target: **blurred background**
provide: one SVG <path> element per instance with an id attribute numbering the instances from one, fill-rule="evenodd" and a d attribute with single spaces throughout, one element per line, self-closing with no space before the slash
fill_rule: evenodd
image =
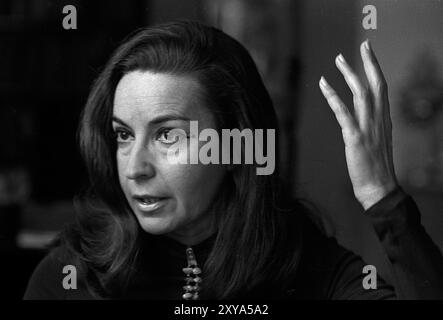
<path id="1" fill-rule="evenodd" d="M 323 74 L 351 106 L 351 96 L 333 61 L 339 52 L 363 75 L 359 53 L 359 44 L 369 37 L 388 81 L 393 124 L 394 156 L 397 175 L 404 189 L 413 196 L 421 209 L 423 225 L 439 247 L 443 248 L 443 44 L 443 2 L 435 0 L 372 0 L 377 12 L 377 29 L 365 30 L 362 25 L 366 2 L 361 0 L 135 0 L 131 1 L 77 0 L 1 0 L 0 7 L 0 274 L 2 282 L 2 296 L 20 300 L 33 269 L 46 252 L 45 247 L 58 231 L 74 219 L 72 198 L 88 181 L 78 152 L 75 136 L 80 112 L 86 100 L 91 84 L 121 40 L 136 28 L 176 19 L 189 19 L 202 21 L 220 28 L 240 41 L 249 49 L 273 98 L 281 125 L 282 161 L 286 190 L 295 196 L 313 201 L 323 215 L 329 234 L 336 236 L 341 244 L 361 255 L 369 263 L 376 264 L 380 273 L 389 280 L 390 276 L 384 256 L 363 210 L 354 198 L 347 171 L 340 128 L 318 88 L 318 80 Z M 77 10 L 77 30 L 65 30 L 62 26 L 64 5 L 73 5 Z"/>

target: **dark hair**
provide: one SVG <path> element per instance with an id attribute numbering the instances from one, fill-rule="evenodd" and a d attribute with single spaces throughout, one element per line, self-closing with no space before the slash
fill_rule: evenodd
<path id="1" fill-rule="evenodd" d="M 111 124 L 114 93 L 119 80 L 127 73 L 136 70 L 191 76 L 201 84 L 221 128 L 248 128 L 275 129 L 278 134 L 277 120 L 270 96 L 264 86 L 255 64 L 246 49 L 238 42 L 221 31 L 195 22 L 178 21 L 138 30 L 120 45 L 114 53 L 94 84 L 81 117 L 79 132 L 81 152 L 87 167 L 90 179 L 90 192 L 78 209 L 78 223 L 66 231 L 61 239 L 82 266 L 88 280 L 87 286 L 99 295 L 112 295 L 123 290 L 132 276 L 139 249 L 139 234 L 141 229 L 128 205 L 118 182 L 115 154 L 116 149 Z M 203 267 L 205 276 L 201 297 L 214 299 L 237 298 L 258 288 L 265 288 L 270 295 L 273 289 L 280 290 L 288 284 L 288 277 L 294 274 L 298 260 L 299 243 L 297 225 L 288 226 L 287 216 L 294 214 L 280 209 L 278 166 L 278 157 L 274 175 L 256 175 L 256 165 L 238 165 L 228 173 L 224 187 L 223 214 L 217 216 L 218 231 L 213 249 Z"/>

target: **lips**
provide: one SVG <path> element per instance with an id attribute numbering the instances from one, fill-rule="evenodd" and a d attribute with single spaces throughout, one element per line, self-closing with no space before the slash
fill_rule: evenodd
<path id="1" fill-rule="evenodd" d="M 167 199 L 166 197 L 160 197 L 148 195 L 137 195 L 133 197 L 138 208 L 138 209 L 144 212 L 150 212 L 154 211 L 158 209 L 164 205 Z"/>
<path id="2" fill-rule="evenodd" d="M 163 197 L 160 197 L 146 196 L 134 196 L 133 198 L 136 200 L 145 204 L 151 204 L 159 201 L 166 198 Z"/>

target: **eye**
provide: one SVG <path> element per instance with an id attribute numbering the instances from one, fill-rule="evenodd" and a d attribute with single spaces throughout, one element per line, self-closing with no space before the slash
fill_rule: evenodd
<path id="1" fill-rule="evenodd" d="M 126 142 L 130 139 L 132 135 L 129 131 L 122 129 L 116 129 L 114 132 L 115 137 L 118 143 L 125 142 Z"/>
<path id="2" fill-rule="evenodd" d="M 159 141 L 165 144 L 173 144 L 177 142 L 180 138 L 181 135 L 183 138 L 183 134 L 180 134 L 178 130 L 176 130 L 168 128 L 162 128 L 164 129 L 160 129 L 158 133 L 157 138 Z"/>

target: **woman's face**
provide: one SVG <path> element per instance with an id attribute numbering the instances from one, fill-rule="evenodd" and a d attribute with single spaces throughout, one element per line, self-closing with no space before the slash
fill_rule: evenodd
<path id="1" fill-rule="evenodd" d="M 168 160 L 167 149 L 179 138 L 190 146 L 189 139 L 198 139 L 198 137 L 177 137 L 170 133 L 171 129 L 182 129 L 189 135 L 189 120 L 198 120 L 199 131 L 205 128 L 216 128 L 216 123 L 212 114 L 203 102 L 201 86 L 190 77 L 140 71 L 134 71 L 125 75 L 118 83 L 115 94 L 113 112 L 113 129 L 116 135 L 117 145 L 116 157 L 120 184 L 127 200 L 143 230 L 152 234 L 165 234 L 179 241 L 191 245 L 209 236 L 213 231 L 210 227 L 214 214 L 210 207 L 219 192 L 219 188 L 227 170 L 222 165 L 184 164 L 174 164 Z M 199 151 L 188 148 L 188 153 Z M 189 154 L 177 156 L 190 158 Z M 195 145 L 200 148 L 203 141 Z"/>

